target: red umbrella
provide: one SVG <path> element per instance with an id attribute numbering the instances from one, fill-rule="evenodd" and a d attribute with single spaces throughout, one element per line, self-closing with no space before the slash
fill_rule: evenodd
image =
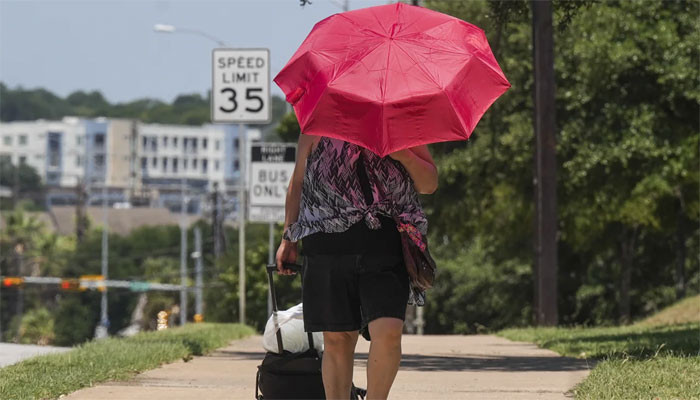
<path id="1" fill-rule="evenodd" d="M 317 23 L 288 63 L 274 79 L 294 108 L 303 134 L 334 137 L 366 147 L 380 156 L 417 145 L 454 140 L 466 140 L 488 107 L 510 86 L 492 53 L 483 30 L 462 20 L 424 8 L 398 3 L 335 14 Z"/>

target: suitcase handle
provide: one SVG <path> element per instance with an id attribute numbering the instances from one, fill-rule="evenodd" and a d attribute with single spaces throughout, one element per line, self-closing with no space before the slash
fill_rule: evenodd
<path id="1" fill-rule="evenodd" d="M 277 264 L 268 264 L 266 267 L 273 309 L 273 316 L 278 312 L 278 307 L 273 278 L 273 272 L 277 272 Z M 302 277 L 302 292 L 303 290 L 303 266 L 295 263 L 284 262 L 283 267 L 300 273 Z M 276 333 L 277 342 L 278 344 L 279 354 L 282 354 L 284 350 L 281 334 L 281 329 L 278 329 Z M 314 349 L 315 347 L 311 331 L 307 333 L 310 349 Z"/>
<path id="2" fill-rule="evenodd" d="M 293 270 L 291 271 L 298 272 L 302 272 L 303 268 L 302 265 L 294 263 L 284 262 L 283 263 L 283 268 Z M 268 264 L 266 267 L 268 272 L 278 272 L 277 265 L 275 264 Z"/>

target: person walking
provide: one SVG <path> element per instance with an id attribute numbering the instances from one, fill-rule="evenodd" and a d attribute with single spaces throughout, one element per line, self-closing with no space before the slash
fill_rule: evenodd
<path id="1" fill-rule="evenodd" d="M 435 269 L 426 247 L 427 220 L 418 199 L 418 193 L 432 193 L 437 189 L 438 173 L 426 144 L 468 139 L 487 108 L 511 86 L 492 53 L 483 29 L 445 14 L 400 2 L 331 15 L 317 24 L 274 79 L 294 109 L 300 129 L 296 164 L 287 193 L 284 232 L 276 257 L 278 272 L 289 275 L 283 263 L 296 261 L 301 240 L 304 256 L 304 323 L 306 331 L 323 332 L 325 347 L 322 363 L 323 383 L 328 399 L 348 399 L 351 385 L 355 345 L 360 334 L 371 341 L 367 369 L 367 399 L 386 399 L 399 367 L 401 355 L 401 334 L 407 304 L 424 305 L 424 290 L 432 285 Z"/>
<path id="2" fill-rule="evenodd" d="M 386 399 L 398 370 L 401 357 L 401 338 L 407 304 L 423 305 L 424 293 L 412 286 L 404 264 L 400 235 L 393 216 L 401 223 L 413 226 L 424 236 L 427 232 L 427 221 L 418 199 L 418 193 L 429 194 L 437 189 L 438 171 L 426 145 L 412 147 L 381 157 L 363 147 L 340 139 L 302 134 L 299 138 L 296 163 L 286 196 L 284 235 L 275 257 L 279 274 L 293 274 L 282 264 L 296 261 L 299 254 L 298 242 L 302 242 L 304 272 L 303 295 L 305 331 L 323 332 L 325 350 L 322 359 L 322 375 L 327 399 L 347 399 L 351 390 L 355 347 L 360 334 L 371 341 L 367 366 L 367 399 Z"/>

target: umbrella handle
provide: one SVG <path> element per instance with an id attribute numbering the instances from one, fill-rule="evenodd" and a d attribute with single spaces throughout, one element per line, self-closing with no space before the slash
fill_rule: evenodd
<path id="1" fill-rule="evenodd" d="M 305 93 L 305 89 L 298 87 L 292 92 L 286 96 L 286 101 L 292 105 L 295 105 Z"/>

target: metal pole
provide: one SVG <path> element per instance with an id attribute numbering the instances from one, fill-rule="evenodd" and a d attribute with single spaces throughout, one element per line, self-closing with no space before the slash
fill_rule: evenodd
<path id="1" fill-rule="evenodd" d="M 187 287 L 186 289 L 187 281 L 187 236 L 186 213 L 186 199 L 185 178 L 181 178 L 181 219 L 180 223 L 181 235 L 180 274 L 181 276 L 180 304 L 180 325 L 185 325 L 187 316 Z"/>
<path id="2" fill-rule="evenodd" d="M 415 324 L 416 328 L 416 332 L 419 336 L 424 334 L 424 329 L 425 322 L 423 318 L 423 311 L 424 311 L 423 307 L 416 306 L 416 319 Z"/>
<path id="3" fill-rule="evenodd" d="M 269 247 L 268 260 L 268 264 L 272 265 L 275 261 L 274 256 L 274 223 L 270 222 L 269 225 Z M 268 290 L 267 307 L 268 310 L 267 315 L 272 315 L 272 299 L 271 292 Z"/>
<path id="4" fill-rule="evenodd" d="M 0 341 L 1 343 L 3 340 L 2 319 L 2 283 L 0 279 Z M 2 277 L 2 272 L 0 269 L 0 278 Z"/>
<path id="5" fill-rule="evenodd" d="M 102 264 L 101 273 L 104 279 L 108 280 L 108 230 L 109 228 L 108 221 L 107 182 L 106 177 L 102 189 L 102 202 L 103 220 L 102 243 Z M 104 337 L 108 336 L 107 331 L 109 325 L 108 310 L 108 306 L 107 287 L 105 286 L 101 294 L 101 313 L 100 322 L 103 328 L 102 334 L 104 334 Z"/>
<path id="6" fill-rule="evenodd" d="M 19 340 L 21 326 L 21 322 L 23 315 L 24 303 L 24 299 L 23 288 L 20 284 L 17 288 L 16 317 L 19 322 L 17 326 L 16 337 Z M 16 248 L 17 256 L 17 263 L 18 275 L 20 276 L 24 275 L 23 257 L 23 253 L 24 249 L 23 245 L 18 245 L 20 248 Z"/>
<path id="7" fill-rule="evenodd" d="M 214 190 L 212 196 L 212 222 L 214 245 L 214 257 L 217 261 L 221 253 L 220 227 L 219 221 L 220 221 L 221 206 L 220 197 L 218 190 L 218 183 L 214 182 L 213 188 Z"/>
<path id="8" fill-rule="evenodd" d="M 532 1 L 534 92 L 534 125 L 536 146 L 535 153 L 535 305 L 535 321 L 537 325 L 558 325 L 557 293 L 557 248 L 556 149 L 555 124 L 555 88 L 552 16 L 552 1 Z"/>
<path id="9" fill-rule="evenodd" d="M 241 123 L 238 126 L 239 150 L 239 207 L 238 211 L 239 233 L 239 322 L 245 324 L 245 305 L 246 301 L 245 296 L 245 215 L 246 180 L 245 178 L 246 168 L 246 156 L 245 133 L 245 124 Z"/>
<path id="10" fill-rule="evenodd" d="M 195 260 L 195 269 L 196 277 L 195 288 L 196 286 L 195 295 L 195 313 L 201 316 L 203 315 L 202 294 L 202 289 L 203 285 L 202 278 L 202 261 L 203 253 L 202 255 L 201 231 L 198 226 L 194 228 L 195 252 L 196 255 Z"/>

